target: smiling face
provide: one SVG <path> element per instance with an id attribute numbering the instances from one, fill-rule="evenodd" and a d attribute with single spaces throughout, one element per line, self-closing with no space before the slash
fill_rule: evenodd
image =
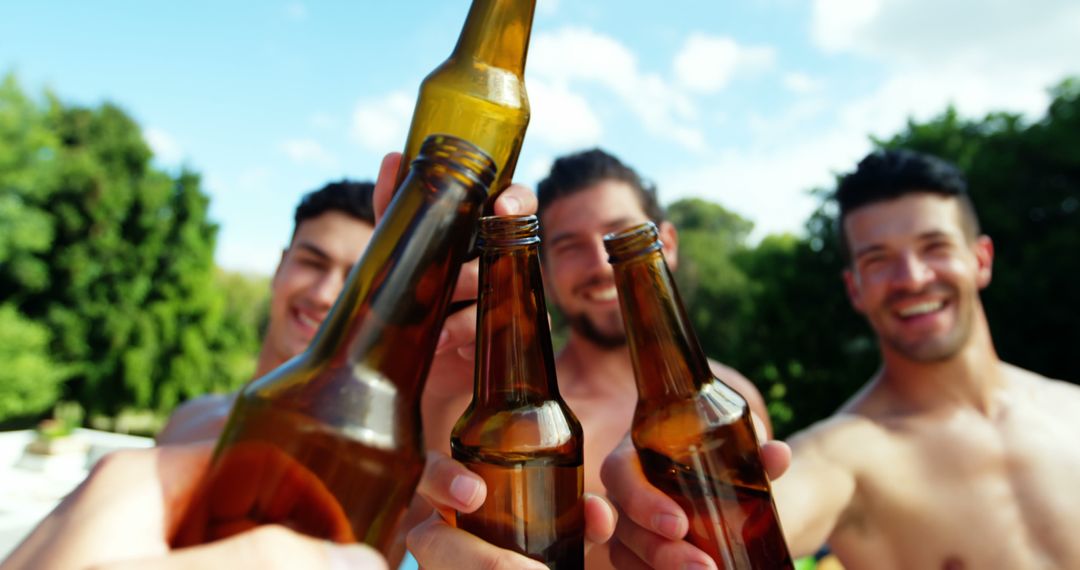
<path id="1" fill-rule="evenodd" d="M 634 190 L 623 181 L 604 180 L 574 193 L 558 198 L 546 208 L 540 220 L 544 235 L 543 254 L 546 289 L 552 300 L 566 316 L 574 334 L 602 347 L 611 348 L 624 346 L 626 342 L 612 269 L 608 261 L 602 239 L 605 234 L 649 221 Z M 660 228 L 668 262 L 674 269 L 676 238 L 674 228 L 670 223 L 661 223 Z"/>
<path id="2" fill-rule="evenodd" d="M 339 211 L 331 210 L 316 217 L 305 220 L 298 226 L 292 241 L 283 254 L 273 278 L 269 322 L 263 345 L 272 357 L 272 365 L 276 366 L 305 350 L 338 296 L 353 265 L 358 261 L 375 231 L 371 225 Z"/>
<path id="3" fill-rule="evenodd" d="M 865 315 L 877 334 L 883 350 L 917 362 L 937 362 L 947 360 L 964 348 L 971 337 L 977 312 L 982 310 L 978 293 L 990 282 L 993 247 L 987 236 L 973 238 L 965 233 L 958 199 L 946 196 L 919 192 L 860 207 L 847 215 L 843 225 L 853 263 L 844 276 L 849 297 L 856 310 Z"/>

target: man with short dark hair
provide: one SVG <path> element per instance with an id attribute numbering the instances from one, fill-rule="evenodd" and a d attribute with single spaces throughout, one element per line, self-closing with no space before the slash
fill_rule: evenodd
<path id="1" fill-rule="evenodd" d="M 548 176 L 538 184 L 538 212 L 541 236 L 541 258 L 547 295 L 565 316 L 570 326 L 570 337 L 555 361 L 561 395 L 582 424 L 585 438 L 584 490 L 602 497 L 606 492 L 600 477 L 600 467 L 604 459 L 629 431 L 638 397 L 612 271 L 601 239 L 605 234 L 650 220 L 659 226 L 667 262 L 674 268 L 677 264 L 677 236 L 674 226 L 665 220 L 654 189 L 632 169 L 610 154 L 596 148 L 556 159 Z M 763 398 L 751 383 L 735 370 L 710 361 L 715 374 L 742 394 L 760 421 L 769 422 Z M 440 553 L 451 550 L 466 551 L 468 544 L 462 541 L 456 548 L 435 548 L 436 539 L 414 540 L 423 530 L 410 537 L 410 548 L 424 568 L 453 568 Z M 452 425 L 468 402 L 467 397 L 455 406 L 442 406 L 446 417 L 440 420 L 425 413 L 425 422 L 432 420 L 432 425 Z M 608 568 L 607 546 L 599 545 L 589 552 L 586 561 L 587 568 Z M 764 438 L 769 434 L 767 422 L 758 428 Z"/>
<path id="2" fill-rule="evenodd" d="M 254 376 L 260 377 L 305 350 L 338 296 L 351 269 L 366 248 L 374 232 L 375 220 L 372 202 L 373 184 L 342 179 L 303 196 L 295 211 L 293 232 L 288 245 L 284 248 L 271 282 L 269 317 Z M 157 438 L 159 443 L 188 442 L 217 436 L 229 414 L 235 394 L 203 396 L 179 406 Z"/>
<path id="3" fill-rule="evenodd" d="M 1076 473 L 1080 467 L 1080 388 L 1003 363 L 996 354 L 978 292 L 990 283 L 994 245 L 981 233 L 959 169 L 937 158 L 904 150 L 883 150 L 869 155 L 840 183 L 836 195 L 844 252 L 850 261 L 843 278 L 852 307 L 865 316 L 877 335 L 883 366 L 834 416 L 793 437 L 791 469 L 773 485 L 775 499 L 793 556 L 809 554 L 825 541 L 848 570 L 925 568 L 960 569 L 1080 568 L 1080 543 L 1074 538 L 1080 525 L 1080 493 L 1076 493 Z M 694 562 L 715 567 L 700 551 L 651 522 L 668 515 L 686 520 L 680 508 L 641 478 L 634 452 L 625 441 L 606 461 L 603 472 L 609 495 L 623 510 L 612 551 L 617 565 L 675 568 Z"/>

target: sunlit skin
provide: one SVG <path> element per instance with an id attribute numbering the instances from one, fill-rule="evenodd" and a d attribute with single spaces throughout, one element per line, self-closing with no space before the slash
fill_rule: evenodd
<path id="1" fill-rule="evenodd" d="M 978 292 L 990 283 L 993 249 L 990 238 L 965 234 L 957 199 L 918 192 L 855 209 L 844 222 L 853 262 L 844 279 L 852 306 L 866 317 L 879 337 L 883 368 L 836 414 L 792 438 L 792 467 L 772 487 L 793 556 L 812 554 L 825 541 L 848 570 L 1080 568 L 1080 544 L 1074 538 L 1080 523 L 1080 494 L 1076 493 L 1075 474 L 1080 467 L 1080 388 L 1003 363 L 996 355 Z M 632 473 L 637 459 L 621 448 L 605 464 L 605 481 L 633 523 L 620 519 L 617 550 L 657 568 L 679 567 L 686 560 L 701 560 L 693 547 L 646 530 L 650 518 L 673 507 Z"/>
<path id="2" fill-rule="evenodd" d="M 371 224 L 339 211 L 331 210 L 301 222 L 289 244 L 283 251 L 271 283 L 269 321 L 257 362 L 255 377 L 259 377 L 305 350 L 338 296 L 353 265 L 358 261 L 375 231 Z M 235 399 L 235 393 L 209 395 L 189 401 L 177 408 L 156 438 L 159 443 L 182 443 L 216 438 L 220 434 Z"/>
<path id="3" fill-rule="evenodd" d="M 366 248 L 374 232 L 372 225 L 339 211 L 331 210 L 301 223 L 288 247 L 284 250 L 272 280 L 269 322 L 259 360 L 257 376 L 261 376 L 304 350 L 308 345 L 332 307 L 343 287 L 349 273 Z"/>

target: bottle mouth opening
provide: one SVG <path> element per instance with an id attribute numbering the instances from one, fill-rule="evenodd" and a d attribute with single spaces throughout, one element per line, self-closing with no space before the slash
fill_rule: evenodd
<path id="1" fill-rule="evenodd" d="M 608 261 L 612 263 L 619 263 L 661 250 L 663 245 L 659 237 L 658 227 L 652 222 L 645 222 L 620 231 L 607 234 L 603 237 L 604 246 L 609 256 Z"/>
<path id="2" fill-rule="evenodd" d="M 478 245 L 482 248 L 523 246 L 536 244 L 540 243 L 538 218 L 534 215 L 527 215 L 523 216 L 486 216 L 481 218 Z"/>
<path id="3" fill-rule="evenodd" d="M 495 178 L 497 171 L 495 162 L 485 151 L 467 140 L 452 135 L 442 134 L 432 134 L 424 139 L 417 156 L 412 164 L 434 163 L 446 166 L 473 179 L 487 187 L 491 185 Z"/>

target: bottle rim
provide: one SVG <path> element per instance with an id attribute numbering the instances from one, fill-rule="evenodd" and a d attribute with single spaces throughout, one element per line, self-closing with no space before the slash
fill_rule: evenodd
<path id="1" fill-rule="evenodd" d="M 433 163 L 446 166 L 471 178 L 489 188 L 494 181 L 497 171 L 495 162 L 488 153 L 468 140 L 448 134 L 432 134 L 425 138 L 416 157 L 413 161 L 411 166 L 427 163 Z"/>
<path id="2" fill-rule="evenodd" d="M 520 216 L 485 216 L 480 219 L 480 226 L 478 244 L 480 248 L 496 248 L 540 244 L 538 217 L 534 215 L 522 215 Z"/>
<path id="3" fill-rule="evenodd" d="M 623 262 L 662 250 L 663 244 L 659 237 L 659 231 L 657 225 L 650 221 L 622 230 L 606 234 L 603 238 L 605 248 L 609 256 L 608 261 L 613 264 Z"/>

